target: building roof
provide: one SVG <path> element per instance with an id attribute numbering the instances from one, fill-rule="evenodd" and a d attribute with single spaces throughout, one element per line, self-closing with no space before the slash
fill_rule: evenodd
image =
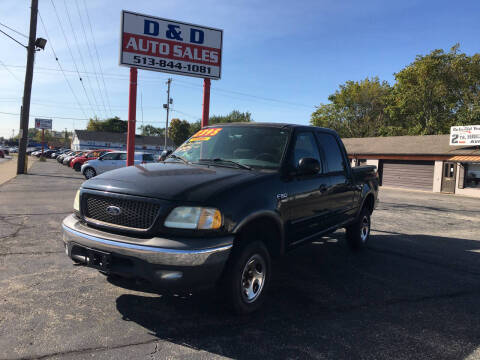
<path id="1" fill-rule="evenodd" d="M 127 133 L 105 132 L 101 132 L 82 130 L 74 130 L 75 136 L 81 141 L 93 141 L 115 143 L 119 143 L 126 144 L 127 138 Z M 149 136 L 135 135 L 135 146 L 163 146 L 165 137 L 161 136 Z M 167 146 L 175 146 L 172 140 L 168 138 L 167 141 Z"/>
<path id="2" fill-rule="evenodd" d="M 480 155 L 480 147 L 471 147 L 449 146 L 449 135 L 426 135 L 424 136 L 403 136 L 381 137 L 353 138 L 346 138 L 342 139 L 349 155 L 433 155 L 444 155 L 448 156 L 461 155 Z"/>

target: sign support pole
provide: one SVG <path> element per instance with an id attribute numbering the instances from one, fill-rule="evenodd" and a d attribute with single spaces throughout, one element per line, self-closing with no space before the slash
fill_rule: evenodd
<path id="1" fill-rule="evenodd" d="M 42 151 L 41 155 L 43 158 L 44 154 L 44 133 L 45 129 L 42 128 Z"/>
<path id="2" fill-rule="evenodd" d="M 129 101 L 128 120 L 127 147 L 127 166 L 134 165 L 135 136 L 136 120 L 136 107 L 137 85 L 137 68 L 131 66 L 130 71 Z"/>
<path id="3" fill-rule="evenodd" d="M 203 106 L 202 117 L 201 126 L 202 128 L 206 126 L 208 126 L 209 118 L 210 93 L 210 89 L 211 81 L 209 78 L 204 78 L 203 99 Z"/>

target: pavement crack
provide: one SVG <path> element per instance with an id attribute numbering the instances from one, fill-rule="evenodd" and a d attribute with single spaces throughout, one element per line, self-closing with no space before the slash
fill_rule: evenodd
<path id="1" fill-rule="evenodd" d="M 0 257 L 4 256 L 17 255 L 46 255 L 51 254 L 64 253 L 64 251 L 44 251 L 42 252 L 18 252 L 6 253 L 0 254 Z"/>
<path id="2" fill-rule="evenodd" d="M 38 360 L 47 359 L 53 357 L 62 357 L 67 355 L 76 354 L 80 354 L 85 355 L 89 353 L 119 349 L 126 348 L 132 346 L 145 345 L 154 343 L 158 343 L 159 338 L 154 338 L 146 341 L 124 344 L 119 345 L 115 346 L 106 346 L 90 347 L 79 349 L 58 352 L 41 355 L 35 356 L 28 356 L 16 358 L 4 359 L 7 360 Z M 156 351 L 158 346 L 156 345 Z"/>

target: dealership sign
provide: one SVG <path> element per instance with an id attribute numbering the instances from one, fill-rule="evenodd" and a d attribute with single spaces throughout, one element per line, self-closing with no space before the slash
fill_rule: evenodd
<path id="1" fill-rule="evenodd" d="M 470 126 L 455 126 L 451 127 L 450 132 L 450 145 L 461 146 L 476 146 L 474 145 L 480 146 L 480 125 L 474 125 Z"/>
<path id="2" fill-rule="evenodd" d="M 176 74 L 214 79 L 220 79 L 221 75 L 222 40 L 223 34 L 222 30 L 175 21 L 140 14 L 122 10 L 121 38 L 120 65 Z"/>
<path id="3" fill-rule="evenodd" d="M 52 119 L 35 118 L 35 128 L 38 129 L 44 129 L 51 130 L 52 128 Z"/>

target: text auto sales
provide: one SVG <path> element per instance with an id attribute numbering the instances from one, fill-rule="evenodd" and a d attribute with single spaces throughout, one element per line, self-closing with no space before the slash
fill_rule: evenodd
<path id="1" fill-rule="evenodd" d="M 144 35 L 124 33 L 123 42 L 123 51 L 129 52 L 174 60 L 184 61 L 199 64 L 216 66 L 220 65 L 220 50 L 200 45 L 204 42 L 204 33 L 202 30 L 191 28 L 187 40 L 192 44 L 187 44 L 179 41 L 184 41 L 184 36 L 177 25 L 169 25 L 165 35 L 169 40 L 156 38 L 159 34 L 159 28 L 158 23 L 144 19 Z M 158 61 L 158 59 L 143 57 L 133 57 L 136 63 L 153 66 L 183 68 L 192 71 L 204 73 L 210 73 L 210 67 L 190 65 L 165 61 Z"/>

